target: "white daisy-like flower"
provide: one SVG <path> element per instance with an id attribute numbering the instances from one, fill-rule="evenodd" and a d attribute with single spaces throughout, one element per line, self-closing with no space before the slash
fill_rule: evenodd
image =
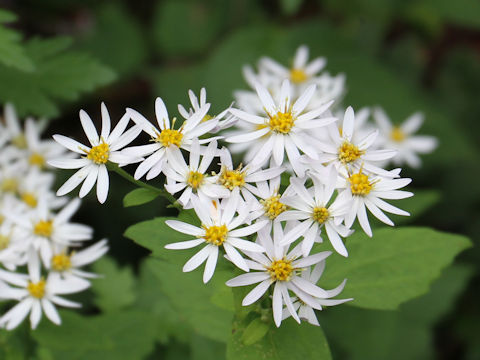
<path id="1" fill-rule="evenodd" d="M 299 150 L 316 160 L 319 151 L 318 142 L 308 133 L 313 129 L 325 126 L 337 120 L 333 117 L 321 117 L 332 103 L 328 103 L 310 112 L 303 112 L 315 92 L 315 85 L 309 86 L 301 96 L 291 106 L 291 89 L 289 80 L 284 80 L 280 92 L 280 102 L 276 104 L 267 89 L 257 83 L 256 91 L 266 111 L 266 117 L 256 115 L 237 109 L 230 109 L 231 113 L 242 120 L 256 125 L 258 130 L 226 138 L 227 142 L 236 143 L 249 143 L 258 153 L 252 163 L 262 165 L 271 157 L 277 167 L 283 164 L 285 151 L 290 163 L 297 174 L 302 177 L 306 169 L 301 163 Z M 257 140 L 263 138 L 261 142 Z"/>
<path id="2" fill-rule="evenodd" d="M 397 190 L 406 186 L 411 182 L 411 178 L 399 178 L 395 179 L 364 173 L 362 168 L 357 172 L 348 174 L 345 178 L 344 186 L 345 190 L 341 191 L 337 198 L 340 201 L 346 201 L 350 203 L 349 209 L 345 217 L 345 224 L 349 229 L 357 217 L 359 224 L 368 236 L 372 237 L 372 231 L 367 217 L 366 208 L 378 219 L 387 225 L 394 226 L 394 223 L 385 215 L 383 211 L 402 216 L 409 216 L 409 213 L 394 206 L 393 206 L 382 199 L 403 199 L 413 196 L 412 192 Z M 398 174 L 399 170 L 394 172 Z"/>
<path id="3" fill-rule="evenodd" d="M 242 301 L 243 306 L 251 305 L 263 296 L 273 284 L 273 290 L 272 305 L 275 324 L 279 327 L 283 317 L 283 304 L 285 304 L 292 317 L 300 324 L 300 320 L 294 307 L 289 290 L 305 303 L 317 309 L 318 307 L 316 298 L 329 298 L 329 293 L 301 276 L 303 270 L 324 260 L 330 255 L 330 251 L 322 252 L 302 258 L 301 251 L 298 246 L 289 252 L 288 247 L 279 245 L 284 233 L 280 223 L 273 223 L 273 240 L 270 233 L 270 229 L 266 228 L 258 232 L 257 242 L 266 249 L 266 254 L 249 252 L 247 255 L 252 259 L 248 261 L 249 268 L 256 271 L 238 276 L 226 282 L 227 285 L 233 287 L 260 283 L 249 292 Z"/>
<path id="4" fill-rule="evenodd" d="M 251 163 L 244 165 L 242 164 L 235 168 L 234 169 L 231 154 L 226 148 L 222 148 L 220 155 L 220 161 L 221 169 L 216 182 L 226 189 L 235 194 L 240 193 L 245 201 L 248 203 L 255 203 L 256 199 L 254 195 L 261 197 L 259 190 L 252 184 L 259 182 L 266 181 L 274 178 L 280 176 L 285 169 L 283 167 L 275 166 L 263 170 L 260 165 Z"/>
<path id="5" fill-rule="evenodd" d="M 127 108 L 127 113 L 136 124 L 141 127 L 144 132 L 151 136 L 152 144 L 131 147 L 124 150 L 124 153 L 140 157 L 144 157 L 148 156 L 137 168 L 134 175 L 135 179 L 138 179 L 145 175 L 147 180 L 154 178 L 161 173 L 167 161 L 166 153 L 182 149 L 189 150 L 193 140 L 211 131 L 218 124 L 218 119 L 213 119 L 202 122 L 211 105 L 207 103 L 186 120 L 184 121 L 179 129 L 174 128 L 176 119 L 175 118 L 170 122 L 169 116 L 162 98 L 157 98 L 155 102 L 155 109 L 156 117 L 159 128 L 157 128 L 141 114 L 133 109 Z M 204 144 L 214 140 L 213 138 L 199 140 L 200 144 Z"/>
<path id="6" fill-rule="evenodd" d="M 373 131 L 362 139 L 358 139 L 355 135 L 355 115 L 352 107 L 348 107 L 345 112 L 343 122 L 341 128 L 336 125 L 332 125 L 328 127 L 331 143 L 322 143 L 322 149 L 323 153 L 319 154 L 316 159 L 307 159 L 307 161 L 313 169 L 317 165 L 323 166 L 323 164 L 328 163 L 334 164 L 338 171 L 343 168 L 352 169 L 358 169 L 363 166 L 364 170 L 385 176 L 393 176 L 390 172 L 374 165 L 372 162 L 385 160 L 391 158 L 396 155 L 396 150 L 372 150 L 370 148 L 374 143 L 378 135 L 378 130 Z"/>
<path id="7" fill-rule="evenodd" d="M 291 243 L 303 235 L 304 239 L 301 243 L 301 247 L 304 257 L 309 254 L 315 241 L 322 241 L 320 235 L 321 229 L 325 229 L 327 235 L 336 252 L 346 257 L 349 255 L 341 237 L 346 237 L 351 233 L 350 229 L 341 224 L 345 215 L 349 211 L 350 200 L 337 198 L 332 201 L 336 186 L 338 174 L 332 165 L 328 172 L 328 177 L 323 184 L 316 176 L 312 176 L 313 187 L 307 189 L 303 181 L 297 178 L 291 178 L 290 183 L 296 195 L 283 198 L 284 203 L 292 208 L 279 216 L 277 220 L 284 221 L 299 220 L 301 222 L 285 235 L 279 245 L 286 245 Z"/>
<path id="8" fill-rule="evenodd" d="M 41 265 L 35 253 L 30 253 L 28 267 L 29 275 L 14 274 L 6 281 L 18 287 L 5 288 L 2 297 L 19 301 L 19 303 L 12 308 L 0 318 L 0 326 L 5 326 L 6 330 L 11 330 L 17 327 L 26 317 L 30 313 L 31 328 L 35 330 L 41 318 L 43 311 L 48 319 L 57 325 L 61 325 L 61 320 L 55 306 L 56 305 L 67 307 L 80 307 L 81 304 L 67 300 L 59 296 L 69 294 L 80 292 L 88 288 L 88 282 L 72 278 L 66 280 L 60 278 L 58 274 L 50 273 L 45 280 L 41 275 Z"/>
<path id="9" fill-rule="evenodd" d="M 0 264 L 10 271 L 15 271 L 16 267 L 26 264 L 26 253 L 28 249 L 28 244 L 21 235 L 16 227 L 12 225 L 12 223 L 7 221 L 3 221 L 0 226 Z"/>
<path id="10" fill-rule="evenodd" d="M 52 242 L 65 246 L 79 245 L 79 242 L 91 239 L 93 231 L 91 227 L 81 224 L 71 223 L 70 219 L 80 206 L 80 200 L 77 198 L 71 201 L 62 209 L 56 214 L 52 213 L 45 202 L 40 202 L 35 210 L 25 214 L 12 214 L 8 215 L 12 222 L 16 224 L 24 237 L 24 241 L 30 245 L 40 253 L 43 263 L 48 264 L 52 256 Z"/>
<path id="11" fill-rule="evenodd" d="M 399 166 L 405 164 L 413 168 L 419 168 L 421 165 L 421 160 L 418 154 L 427 154 L 433 152 L 438 145 L 438 141 L 434 136 L 418 135 L 414 135 L 420 128 L 424 120 L 423 114 L 417 112 L 406 119 L 404 123 L 399 126 L 394 126 L 382 108 L 377 107 L 374 111 L 373 115 L 376 122 L 380 129 L 381 135 L 379 139 L 379 145 L 387 148 L 391 148 L 397 150 L 396 156 L 391 160 L 393 164 Z"/>
<path id="12" fill-rule="evenodd" d="M 278 216 L 287 210 L 288 207 L 283 200 L 289 191 L 287 189 L 282 195 L 280 192 L 281 177 L 277 176 L 267 181 L 258 182 L 256 194 L 258 194 L 260 198 L 256 207 L 252 211 L 254 214 L 250 217 L 253 219 L 259 218 L 260 219 L 267 219 L 271 221 L 278 221 Z"/>
<path id="13" fill-rule="evenodd" d="M 15 163 L 10 163 L 0 166 L 0 197 L 4 197 L 6 195 L 17 195 L 20 185 L 27 171 L 27 168 L 23 162 L 13 162 Z"/>
<path id="14" fill-rule="evenodd" d="M 308 81 L 324 68 L 326 64 L 326 59 L 323 57 L 314 58 L 311 62 L 308 62 L 309 52 L 309 48 L 303 44 L 297 50 L 294 57 L 292 66 L 291 68 L 287 68 L 270 58 L 266 57 L 261 58 L 259 62 L 259 68 L 276 76 L 280 80 L 279 83 L 285 79 L 289 79 L 294 84 L 299 85 Z"/>
<path id="15" fill-rule="evenodd" d="M 314 308 L 297 298 L 292 298 L 293 306 L 297 313 L 299 318 L 305 320 L 311 324 L 316 326 L 320 326 L 314 310 L 322 310 L 323 307 L 328 306 L 335 306 L 353 300 L 353 298 L 341 299 L 330 299 L 340 294 L 343 290 L 346 283 L 346 279 L 338 286 L 331 290 L 326 290 L 329 296 L 324 298 L 315 298 L 317 305 L 318 306 Z M 301 277 L 310 283 L 317 284 L 325 268 L 325 260 L 320 262 L 310 271 L 310 268 L 307 268 L 302 271 Z M 291 315 L 287 308 L 284 308 L 283 313 L 283 320 L 291 316 Z"/>
<path id="16" fill-rule="evenodd" d="M 309 104 L 307 106 L 306 110 L 312 110 L 330 101 L 335 101 L 333 107 L 338 108 L 340 104 L 342 99 L 346 92 L 345 87 L 346 77 L 343 73 L 333 76 L 325 72 L 311 80 L 311 83 L 316 84 L 317 88 L 313 97 Z"/>
<path id="17" fill-rule="evenodd" d="M 46 267 L 52 272 L 56 272 L 60 274 L 62 279 L 67 279 L 70 277 L 75 277 L 83 279 L 86 278 L 95 278 L 99 276 L 95 273 L 87 272 L 80 268 L 94 262 L 107 253 L 109 248 L 107 240 L 103 239 L 88 247 L 79 251 L 69 251 L 67 247 L 61 246 L 57 244 L 53 244 L 54 250 L 52 256 Z"/>
<path id="18" fill-rule="evenodd" d="M 166 190 L 172 194 L 183 191 L 182 195 L 178 198 L 178 202 L 185 208 L 191 208 L 191 198 L 197 196 L 204 202 L 208 202 L 211 200 L 228 197 L 230 195 L 230 191 L 217 183 L 218 175 L 212 176 L 207 175 L 207 171 L 211 163 L 217 152 L 217 143 L 215 140 L 210 143 L 205 151 L 201 163 L 200 160 L 200 145 L 198 139 L 194 139 L 189 153 L 189 164 L 187 165 L 180 151 L 168 152 L 168 158 L 169 166 L 163 170 L 167 178 Z"/>
<path id="19" fill-rule="evenodd" d="M 80 169 L 71 176 L 57 191 L 57 195 L 61 196 L 70 192 L 83 181 L 78 197 L 82 198 L 87 195 L 96 183 L 97 196 L 99 203 L 104 203 L 108 195 L 109 187 L 109 178 L 106 163 L 110 162 L 118 164 L 121 166 L 131 163 L 138 162 L 141 158 L 124 154 L 120 150 L 131 142 L 138 136 L 141 131 L 140 127 L 134 126 L 125 132 L 130 117 L 126 114 L 122 117 L 114 129 L 110 132 L 111 126 L 110 116 L 104 103 L 101 104 L 102 124 L 102 129 L 99 135 L 89 115 L 83 110 L 80 111 L 80 121 L 91 146 L 86 146 L 70 138 L 60 135 L 54 135 L 53 138 L 60 144 L 75 153 L 82 155 L 82 158 L 68 159 L 59 159 L 47 161 L 52 166 L 64 169 Z"/>
<path id="20" fill-rule="evenodd" d="M 174 230 L 190 235 L 194 236 L 198 239 L 169 244 L 165 246 L 168 249 L 187 249 L 202 245 L 206 245 L 186 263 L 183 268 L 184 273 L 194 270 L 206 261 L 203 279 L 205 283 L 209 281 L 213 275 L 216 265 L 219 251 L 219 247 L 223 247 L 230 261 L 240 268 L 245 271 L 249 271 L 248 265 L 237 249 L 244 251 L 259 252 L 263 252 L 264 248 L 256 243 L 242 239 L 256 232 L 267 225 L 268 221 L 259 221 L 254 224 L 242 227 L 249 213 L 248 211 L 242 211 L 236 216 L 239 199 L 239 196 L 233 196 L 224 200 L 226 203 L 223 207 L 217 202 L 204 203 L 196 199 L 193 199 L 193 205 L 196 213 L 202 224 L 200 228 L 196 226 L 176 220 L 167 220 L 166 224 Z"/>

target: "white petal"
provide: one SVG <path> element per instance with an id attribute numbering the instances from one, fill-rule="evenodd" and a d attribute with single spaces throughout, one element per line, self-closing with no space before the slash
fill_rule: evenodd
<path id="1" fill-rule="evenodd" d="M 263 295 L 264 295 L 267 290 L 270 286 L 271 282 L 272 281 L 268 278 L 259 284 L 246 295 L 242 302 L 242 306 L 246 306 L 250 305 L 256 301 Z"/>

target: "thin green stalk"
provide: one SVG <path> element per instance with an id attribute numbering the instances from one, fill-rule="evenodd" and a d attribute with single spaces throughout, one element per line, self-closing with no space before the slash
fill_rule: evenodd
<path id="1" fill-rule="evenodd" d="M 171 202 L 172 206 L 178 209 L 178 210 L 182 210 L 182 207 L 172 195 L 165 190 L 156 187 L 139 180 L 137 180 L 131 175 L 116 164 L 108 162 L 107 167 L 109 170 L 114 172 L 130 182 L 138 186 L 152 191 L 157 193 L 166 199 Z"/>

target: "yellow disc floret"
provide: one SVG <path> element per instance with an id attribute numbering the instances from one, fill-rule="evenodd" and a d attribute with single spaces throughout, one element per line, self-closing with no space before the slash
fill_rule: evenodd
<path id="1" fill-rule="evenodd" d="M 10 237 L 4 235 L 0 235 L 0 250 L 4 250 L 5 249 L 9 246 L 10 242 Z"/>
<path id="2" fill-rule="evenodd" d="M 65 271 L 71 268 L 71 261 L 70 256 L 64 253 L 60 253 L 53 256 L 51 262 L 52 269 L 56 271 L 61 272 Z"/>
<path id="3" fill-rule="evenodd" d="M 32 166 L 33 165 L 40 167 L 44 167 L 46 162 L 44 157 L 41 154 L 37 153 L 32 153 L 29 158 L 29 162 Z"/>
<path id="4" fill-rule="evenodd" d="M 397 142 L 401 142 L 405 140 L 406 136 L 402 129 L 398 127 L 394 127 L 391 132 L 390 137 L 393 141 Z"/>
<path id="5" fill-rule="evenodd" d="M 360 150 L 358 147 L 351 143 L 345 140 L 338 150 L 338 158 L 341 163 L 346 164 L 353 162 L 359 158 L 364 154 L 364 151 Z"/>
<path id="6" fill-rule="evenodd" d="M 285 134 L 289 133 L 293 126 L 295 120 L 292 115 L 291 112 L 282 112 L 278 111 L 275 115 L 271 116 L 269 120 L 268 125 L 272 131 L 279 133 Z"/>
<path id="7" fill-rule="evenodd" d="M 360 169 L 360 173 L 352 174 L 349 178 L 350 185 L 351 191 L 353 195 L 362 196 L 368 195 L 372 189 L 374 184 L 370 182 L 368 176 L 364 174 L 363 174 Z"/>
<path id="8" fill-rule="evenodd" d="M 99 164 L 106 164 L 109 158 L 109 145 L 106 143 L 102 142 L 102 143 L 96 146 L 92 147 L 90 151 L 87 152 L 87 158 L 93 161 L 94 163 Z"/>
<path id="9" fill-rule="evenodd" d="M 20 149 L 24 149 L 27 148 L 27 142 L 25 136 L 22 134 L 20 134 L 12 139 L 11 141 L 13 145 Z"/>
<path id="10" fill-rule="evenodd" d="M 23 202 L 29 206 L 29 207 L 34 208 L 36 207 L 38 202 L 36 197 L 33 193 L 27 192 L 26 192 L 22 194 L 21 198 Z"/>
<path id="11" fill-rule="evenodd" d="M 36 283 L 30 282 L 29 282 L 27 286 L 27 289 L 31 296 L 36 298 L 39 299 L 43 298 L 45 295 L 45 289 L 46 283 L 43 279 Z"/>
<path id="12" fill-rule="evenodd" d="M 227 170 L 225 167 L 220 174 L 218 180 L 219 183 L 231 191 L 236 187 L 242 187 L 245 183 L 245 176 L 246 176 L 245 172 L 241 170 L 241 165 L 235 170 Z"/>
<path id="13" fill-rule="evenodd" d="M 35 225 L 33 230 L 35 235 L 46 237 L 50 237 L 52 235 L 53 229 L 53 221 L 51 220 L 46 221 L 42 220 L 35 224 Z"/>
<path id="14" fill-rule="evenodd" d="M 307 74 L 301 69 L 291 69 L 290 72 L 290 80 L 294 83 L 301 83 L 307 80 L 308 78 Z"/>
<path id="15" fill-rule="evenodd" d="M 264 200 L 260 200 L 260 202 L 263 206 L 264 212 L 267 217 L 272 220 L 273 220 L 279 215 L 285 211 L 287 210 L 287 206 L 284 204 L 280 202 L 280 195 L 276 194 Z"/>
<path id="16" fill-rule="evenodd" d="M 183 136 L 183 135 L 180 130 L 168 129 L 163 129 L 160 134 L 158 134 L 156 139 L 155 140 L 156 142 L 160 142 L 164 147 L 167 147 L 171 145 L 176 145 L 174 146 L 180 147 Z"/>
<path id="17" fill-rule="evenodd" d="M 208 227 L 204 225 L 202 227 L 205 229 L 205 233 L 204 238 L 206 242 L 217 246 L 221 246 L 225 241 L 227 236 L 228 230 L 227 226 L 223 224 L 224 225 L 216 226 L 212 226 Z"/>
<path id="18" fill-rule="evenodd" d="M 197 189 L 203 184 L 204 180 L 204 174 L 201 173 L 196 171 L 190 171 L 188 175 L 187 182 L 189 186 L 196 190 Z"/>
<path id="19" fill-rule="evenodd" d="M 282 259 L 273 261 L 267 269 L 271 277 L 272 281 L 289 281 L 291 278 L 291 276 L 295 269 L 292 267 L 291 260 L 287 260 L 284 258 Z"/>
<path id="20" fill-rule="evenodd" d="M 202 118 L 201 122 L 205 122 L 214 118 L 215 117 L 208 114 L 207 114 Z"/>
<path id="21" fill-rule="evenodd" d="M 319 223 L 319 224 L 323 224 L 328 220 L 329 216 L 329 212 L 327 208 L 323 207 L 315 207 L 313 210 L 312 216 L 313 220 Z"/>
<path id="22" fill-rule="evenodd" d="M 14 178 L 5 178 L 2 183 L 1 186 L 1 190 L 5 192 L 9 192 L 13 193 L 17 192 L 18 188 L 18 180 Z"/>

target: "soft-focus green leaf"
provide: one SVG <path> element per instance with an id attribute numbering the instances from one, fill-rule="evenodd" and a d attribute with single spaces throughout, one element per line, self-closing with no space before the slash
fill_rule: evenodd
<path id="1" fill-rule="evenodd" d="M 426 293 L 432 283 L 440 274 L 443 268 L 450 264 L 456 255 L 465 249 L 471 246 L 471 242 L 464 236 L 445 233 L 426 228 L 407 227 L 403 228 L 385 228 L 376 230 L 372 239 L 359 231 L 347 239 L 346 245 L 349 252 L 349 258 L 332 255 L 327 261 L 327 267 L 323 280 L 327 287 L 337 286 L 344 278 L 348 279 L 347 285 L 342 293 L 342 297 L 353 297 L 354 301 L 348 303 L 353 306 L 374 309 L 396 309 L 401 303 Z"/>
<path id="2" fill-rule="evenodd" d="M 132 271 L 130 267 L 120 268 L 111 257 L 105 257 L 97 261 L 93 266 L 93 271 L 101 275 L 100 278 L 93 280 L 92 288 L 95 293 L 95 301 L 96 305 L 106 312 L 110 312 L 120 310 L 130 305 L 132 305 L 135 300 L 135 279 Z"/>
<path id="3" fill-rule="evenodd" d="M 25 72 L 0 65 L 0 101 L 5 102 L 10 102 L 14 103 L 20 115 L 28 113 L 46 116 L 54 116 L 58 114 L 58 101 L 74 101 L 83 93 L 91 91 L 98 87 L 111 82 L 115 77 L 112 71 L 84 52 L 64 51 L 68 41 L 61 37 L 46 40 L 34 39 L 27 42 L 25 46 L 27 55 L 33 60 L 36 69 L 31 72 Z"/>
<path id="4" fill-rule="evenodd" d="M 303 0 L 281 0 L 280 3 L 283 12 L 287 15 L 292 15 L 296 13 L 299 9 L 302 4 Z"/>
<path id="5" fill-rule="evenodd" d="M 132 191 L 125 195 L 123 202 L 124 207 L 128 207 L 141 205 L 152 201 L 159 196 L 159 193 L 153 190 L 148 189 L 144 188 L 139 188 Z"/>
<path id="6" fill-rule="evenodd" d="M 190 342 L 191 348 L 191 360 L 221 360 L 225 359 L 226 355 L 226 344 L 224 343 L 215 341 L 201 336 L 196 335 L 192 337 Z"/>
<path id="7" fill-rule="evenodd" d="M 287 319 L 281 324 L 280 328 L 272 328 L 260 341 L 248 346 L 244 344 L 242 339 L 245 337 L 246 325 L 238 320 L 234 321 L 232 334 L 227 345 L 227 360 L 255 360 L 259 359 L 280 360 L 305 359 L 314 359 L 329 360 L 331 357 L 328 344 L 321 328 L 313 326 L 307 323 L 298 324 L 291 319 Z"/>
<path id="8" fill-rule="evenodd" d="M 246 327 L 241 338 L 242 342 L 245 346 L 249 346 L 259 341 L 268 333 L 269 329 L 269 325 L 261 320 L 261 318 L 256 318 L 250 322 Z"/>
<path id="9" fill-rule="evenodd" d="M 46 321 L 41 323 L 38 330 L 31 334 L 39 345 L 48 349 L 55 360 L 62 360 L 66 359 L 73 360 L 116 360 L 120 359 L 131 360 L 141 359 L 153 350 L 155 335 L 155 323 L 148 312 L 134 311 L 123 311 L 95 316 L 78 315 L 71 311 L 67 311 L 61 314 L 63 323 L 60 327 Z"/>

